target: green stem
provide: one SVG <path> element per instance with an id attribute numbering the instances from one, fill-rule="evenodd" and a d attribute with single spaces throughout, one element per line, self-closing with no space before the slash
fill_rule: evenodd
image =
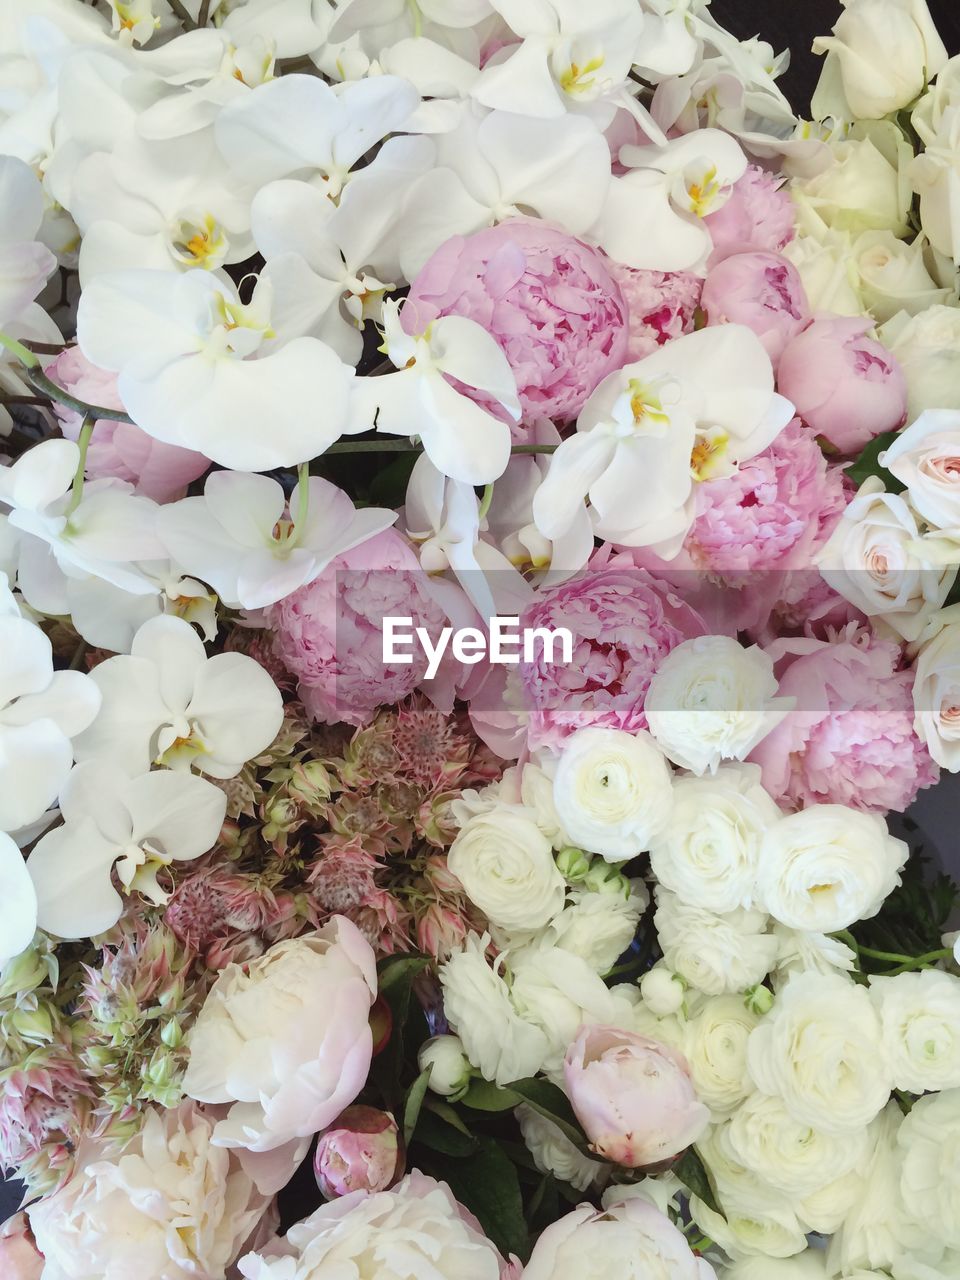
<path id="1" fill-rule="evenodd" d="M 925 962 L 928 957 L 912 957 L 907 955 L 877 950 L 863 946 L 859 946 L 859 953 L 874 959 L 884 961 L 897 965 L 915 965 Z M 934 958 L 942 958 L 953 953 L 949 951 L 937 951 L 928 954 Z"/>
<path id="2" fill-rule="evenodd" d="M 489 483 L 484 488 L 479 507 L 478 518 L 481 522 L 485 518 L 492 502 L 494 490 L 494 483 Z"/>
<path id="3" fill-rule="evenodd" d="M 168 6 L 177 18 L 179 18 L 185 25 L 185 30 L 191 30 L 196 28 L 197 24 L 183 5 L 179 0 L 167 0 Z"/>
<path id="4" fill-rule="evenodd" d="M 300 544 L 306 525 L 309 509 L 309 463 L 303 463 L 298 466 L 298 499 L 297 510 L 294 520 L 293 536 L 290 546 L 294 547 Z"/>
<path id="5" fill-rule="evenodd" d="M 29 382 L 48 397 L 85 416 L 89 416 L 95 419 L 107 419 L 132 424 L 134 420 L 124 411 L 90 404 L 74 397 L 56 384 L 37 368 L 31 366 L 28 370 L 27 377 Z"/>
<path id="6" fill-rule="evenodd" d="M 953 949 L 939 949 L 922 956 L 908 959 L 889 974 L 884 976 L 896 976 L 900 974 L 931 966 L 940 960 L 952 958 L 954 954 Z"/>
<path id="7" fill-rule="evenodd" d="M 84 418 L 77 441 L 80 455 L 72 486 L 71 498 L 64 514 L 67 519 L 73 514 L 81 502 L 83 490 L 86 456 L 95 421 L 88 413 Z"/>
<path id="8" fill-rule="evenodd" d="M 27 369 L 32 370 L 38 368 L 40 364 L 39 358 L 24 345 L 0 330 L 0 346 L 12 353 Z"/>

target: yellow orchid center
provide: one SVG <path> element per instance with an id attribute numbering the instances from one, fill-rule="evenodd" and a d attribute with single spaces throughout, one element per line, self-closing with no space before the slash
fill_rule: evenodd
<path id="1" fill-rule="evenodd" d="M 596 78 L 593 73 L 597 71 L 603 66 L 604 59 L 601 55 L 591 59 L 582 66 L 572 61 L 559 78 L 559 83 L 564 92 L 572 95 L 588 92 L 595 86 Z"/>
<path id="2" fill-rule="evenodd" d="M 198 222 L 183 220 L 177 225 L 172 242 L 172 250 L 175 257 L 189 267 L 212 269 L 220 266 L 225 258 L 228 245 L 227 238 L 222 228 L 211 213 L 206 213 Z"/>
<path id="3" fill-rule="evenodd" d="M 726 469 L 725 460 L 729 443 L 729 437 L 726 432 L 716 429 L 700 436 L 692 449 L 691 458 L 691 474 L 695 480 L 702 481 L 714 478 Z"/>
<path id="4" fill-rule="evenodd" d="M 630 400 L 630 407 L 633 417 L 635 428 L 642 430 L 654 427 L 660 428 L 669 424 L 669 414 L 664 410 L 662 402 L 654 387 L 637 379 L 631 379 L 628 385 Z"/>

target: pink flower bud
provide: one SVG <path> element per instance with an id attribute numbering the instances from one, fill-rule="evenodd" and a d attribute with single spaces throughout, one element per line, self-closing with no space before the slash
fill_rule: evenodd
<path id="1" fill-rule="evenodd" d="M 371 1008 L 369 1021 L 373 1038 L 373 1056 L 379 1055 L 386 1047 L 390 1040 L 393 1026 L 393 1018 L 390 1006 L 382 996 L 378 996 Z"/>
<path id="2" fill-rule="evenodd" d="M 320 1137 L 314 1157 L 314 1171 L 320 1191 L 329 1200 L 358 1191 L 374 1193 L 390 1189 L 403 1174 L 405 1160 L 402 1140 L 396 1123 L 391 1115 L 371 1107 L 359 1105 L 348 1107 Z"/>
<path id="3" fill-rule="evenodd" d="M 26 1217 L 23 1213 L 18 1213 L 9 1219 L 0 1226 L 0 1274 L 4 1280 L 40 1280 L 44 1269 L 44 1259 L 36 1247 L 33 1235 Z"/>
<path id="4" fill-rule="evenodd" d="M 679 1154 L 702 1135 L 709 1121 L 709 1110 L 697 1099 L 688 1065 L 681 1054 L 654 1040 L 612 1027 L 584 1026 L 563 1060 L 566 1092 L 594 1151 L 605 1159 L 632 1168 L 653 1165 Z"/>
<path id="5" fill-rule="evenodd" d="M 447 959 L 453 951 L 461 948 L 469 929 L 467 924 L 458 912 L 434 902 L 417 922 L 417 937 L 420 950 L 442 960 Z"/>
<path id="6" fill-rule="evenodd" d="M 709 271 L 701 297 L 701 306 L 706 313 L 710 325 L 729 323 L 745 325 L 759 337 L 775 368 L 788 342 L 803 328 L 810 316 L 809 304 L 799 273 L 787 259 L 776 253 L 753 252 L 734 254 Z"/>

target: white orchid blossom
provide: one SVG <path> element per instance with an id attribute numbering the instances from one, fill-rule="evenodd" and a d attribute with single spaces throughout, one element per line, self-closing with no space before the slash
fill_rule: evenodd
<path id="1" fill-rule="evenodd" d="M 775 392 L 770 358 L 752 331 L 736 324 L 701 330 L 670 342 L 650 356 L 608 376 L 591 396 L 577 420 L 577 433 L 566 439 L 552 456 L 549 470 L 532 503 L 537 526 L 546 537 L 557 538 L 578 518 L 583 498 L 589 496 L 595 533 L 609 541 L 632 546 L 655 546 L 665 558 L 676 555 L 694 518 L 695 483 L 734 471 L 736 465 L 764 449 L 793 417 L 793 405 Z"/>
<path id="2" fill-rule="evenodd" d="M 44 215 L 44 198 L 41 186 L 35 175 L 23 161 L 8 155 L 0 155 L 0 325 L 13 320 L 32 302 L 56 267 L 56 258 L 37 238 Z"/>
<path id="3" fill-rule="evenodd" d="M 207 658 L 203 644 L 192 627 L 180 618 L 162 615 L 143 623 L 133 640 L 130 655 L 116 655 L 95 667 L 91 676 L 102 694 L 102 708 L 96 722 L 75 741 L 76 760 L 102 759 L 134 774 L 148 770 L 151 764 L 187 770 L 192 766 L 216 779 L 236 776 L 243 764 L 271 744 L 283 720 L 282 695 L 265 670 L 251 658 L 233 651 Z"/>
<path id="4" fill-rule="evenodd" d="M 70 741 L 91 725 L 101 705 L 100 693 L 91 677 L 77 671 L 54 671 L 51 642 L 41 629 L 25 618 L 4 612 L 0 619 L 0 831 L 12 832 L 38 820 L 56 800 L 74 762 L 74 747 Z"/>
<path id="5" fill-rule="evenodd" d="M 268 606 L 315 579 L 334 558 L 392 525 L 397 517 L 395 511 L 371 507 L 357 510 L 347 495 L 323 478 L 310 477 L 305 495 L 298 483 L 287 502 L 282 486 L 268 477 L 220 471 L 208 476 L 203 497 L 189 497 L 162 508 L 158 530 L 173 560 L 185 570 L 211 584 L 227 606 L 254 610 Z"/>
<path id="6" fill-rule="evenodd" d="M 64 823 L 42 836 L 25 864 L 36 894 L 38 924 L 43 930 L 64 939 L 93 937 L 112 927 L 123 913 L 123 899 L 111 880 L 113 868 L 124 893 L 138 892 L 155 905 L 163 905 L 169 896 L 158 883 L 158 874 L 173 861 L 191 861 L 209 850 L 219 836 L 226 809 L 226 794 L 210 782 L 190 774 L 162 769 L 131 778 L 123 769 L 95 760 L 76 766 L 61 793 L 60 807 Z"/>
<path id="7" fill-rule="evenodd" d="M 20 849 L 9 835 L 0 831 L 0 971 L 7 962 L 20 954 L 30 945 L 37 928 L 37 900 L 35 890 Z"/>
<path id="8" fill-rule="evenodd" d="M 272 290 L 268 281 L 259 280 L 249 304 L 243 304 L 233 286 L 199 269 L 184 273 L 130 270 L 96 276 L 80 297 L 77 338 L 85 356 L 98 366 L 118 372 L 119 393 L 133 420 L 153 438 L 199 451 L 224 466 L 245 472 L 297 465 L 320 454 L 341 435 L 346 424 L 348 392 L 353 373 L 326 344 L 312 337 L 295 337 L 286 343 L 271 325 Z"/>

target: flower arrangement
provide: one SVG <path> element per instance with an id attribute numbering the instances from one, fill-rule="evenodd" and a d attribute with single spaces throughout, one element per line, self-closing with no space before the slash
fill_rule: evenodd
<path id="1" fill-rule="evenodd" d="M 808 121 L 776 87 L 785 56 L 724 31 L 703 0 L 27 0 L 0 6 L 0 1167 L 26 1184 L 25 1208 L 0 1230 L 3 1280 L 630 1280 L 949 1280 L 960 1272 L 960 888 L 930 867 L 899 814 L 960 760 L 959 73 L 921 0 L 842 0 Z"/>

